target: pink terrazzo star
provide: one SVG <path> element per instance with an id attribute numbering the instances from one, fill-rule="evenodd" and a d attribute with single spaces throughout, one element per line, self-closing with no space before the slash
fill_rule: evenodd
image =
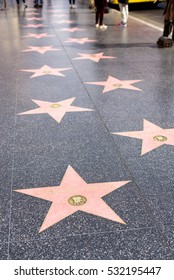
<path id="1" fill-rule="evenodd" d="M 29 33 L 27 34 L 29 35 L 23 36 L 29 38 L 34 38 L 38 39 L 46 37 L 52 37 L 56 35 L 50 35 L 46 33 L 37 34 Z"/>
<path id="2" fill-rule="evenodd" d="M 131 85 L 134 83 L 142 81 L 140 80 L 120 80 L 111 76 L 109 76 L 107 80 L 108 81 L 96 82 L 86 82 L 86 84 L 90 84 L 104 86 L 104 88 L 103 93 L 111 91 L 117 89 L 129 89 L 139 91 L 141 91 L 142 90 L 134 86 Z"/>
<path id="3" fill-rule="evenodd" d="M 102 198 L 104 196 L 128 183 L 129 181 L 108 182 L 104 183 L 91 183 L 87 184 L 74 169 L 70 166 L 68 166 L 60 185 L 56 186 L 43 187 L 30 189 L 19 189 L 15 191 L 17 192 L 38 198 L 52 202 L 51 206 L 45 218 L 39 231 L 39 233 L 54 225 L 69 216 L 78 211 L 82 211 L 91 214 L 110 220 L 123 224 L 125 224 L 125 222 L 107 205 Z"/>
<path id="4" fill-rule="evenodd" d="M 101 58 L 102 59 L 107 59 L 116 58 L 111 56 L 106 56 L 102 55 L 105 53 L 101 52 L 103 53 L 88 54 L 84 54 L 80 53 L 77 54 L 81 56 L 73 59 L 78 60 L 88 59 L 91 60 L 95 62 L 99 62 Z"/>
<path id="5" fill-rule="evenodd" d="M 22 115 L 41 114 L 49 114 L 56 122 L 60 123 L 64 115 L 68 112 L 77 112 L 94 111 L 91 109 L 84 108 L 73 106 L 71 106 L 71 105 L 75 99 L 75 98 L 76 97 L 64 100 L 57 102 L 49 102 L 40 100 L 36 100 L 32 99 L 32 101 L 38 105 L 40 107 L 32 110 L 30 110 L 19 114 L 17 115 Z"/>
<path id="6" fill-rule="evenodd" d="M 26 18 L 26 20 L 30 21 L 34 20 L 39 21 L 43 20 L 43 18 L 32 17 L 30 18 Z"/>
<path id="7" fill-rule="evenodd" d="M 61 21 L 57 21 L 55 22 L 59 24 L 66 23 L 74 23 L 76 21 L 72 20 L 59 20 Z"/>
<path id="8" fill-rule="evenodd" d="M 53 46 L 46 46 L 40 47 L 32 46 L 28 46 L 29 49 L 23 50 L 21 51 L 24 52 L 34 52 L 32 51 L 38 52 L 42 54 L 43 54 L 48 51 L 56 51 L 61 49 L 53 48 L 51 47 Z"/>
<path id="9" fill-rule="evenodd" d="M 34 74 L 29 78 L 33 78 L 46 75 L 64 76 L 66 76 L 59 72 L 64 71 L 72 69 L 73 68 L 54 68 L 47 66 L 49 65 L 45 65 L 40 68 L 38 69 L 31 69 L 19 70 L 21 71 L 34 73 L 36 74 Z"/>
<path id="10" fill-rule="evenodd" d="M 64 11 L 63 9 L 55 9 L 53 10 L 48 10 L 48 12 L 55 13 L 59 12 L 57 13 L 61 12 L 65 12 Z"/>
<path id="11" fill-rule="evenodd" d="M 79 31 L 83 31 L 86 29 L 74 28 L 63 28 L 58 30 L 59 31 L 63 31 L 74 32 Z"/>
<path id="12" fill-rule="evenodd" d="M 97 42 L 97 40 L 91 40 L 87 38 L 70 38 L 66 41 L 64 42 L 70 42 L 82 44 L 89 42 Z"/>
<path id="13" fill-rule="evenodd" d="M 144 120 L 144 129 L 141 131 L 120 132 L 116 133 L 112 133 L 112 134 L 125 136 L 134 138 L 141 139 L 143 140 L 142 144 L 142 148 L 141 155 L 143 155 L 149 152 L 154 149 L 166 144 L 167 145 L 174 145 L 174 128 L 170 129 L 164 129 L 146 120 Z"/>
<path id="14" fill-rule="evenodd" d="M 25 26 L 22 27 L 29 28 L 35 28 L 44 27 L 44 25 L 42 24 L 28 24 Z"/>
<path id="15" fill-rule="evenodd" d="M 65 14 L 57 14 L 59 15 L 56 14 L 51 15 L 54 17 L 59 17 L 59 18 L 63 17 L 67 17 L 69 15 Z"/>
<path id="16" fill-rule="evenodd" d="M 39 13 L 37 12 L 27 12 L 27 16 L 30 15 L 39 15 Z"/>

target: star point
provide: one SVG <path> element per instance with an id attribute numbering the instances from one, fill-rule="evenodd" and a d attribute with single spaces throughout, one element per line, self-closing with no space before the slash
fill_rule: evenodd
<path id="1" fill-rule="evenodd" d="M 44 27 L 44 25 L 42 24 L 28 24 L 22 27 L 28 28 L 32 27 L 30 28 L 35 28 Z"/>
<path id="2" fill-rule="evenodd" d="M 90 84 L 102 86 L 104 87 L 104 89 L 102 93 L 105 93 L 113 90 L 120 89 L 127 89 L 139 91 L 143 91 L 142 90 L 132 85 L 134 83 L 136 83 L 141 81 L 143 80 L 120 80 L 111 76 L 108 76 L 108 79 L 106 81 L 96 82 L 86 82 L 86 84 Z"/>
<path id="3" fill-rule="evenodd" d="M 140 139 L 142 140 L 142 144 L 141 155 L 143 155 L 163 145 L 174 145 L 174 128 L 168 129 L 164 129 L 144 119 L 144 126 L 143 124 L 144 129 L 141 131 L 120 132 L 116 132 L 112 133 L 112 134 L 130 137 Z"/>
<path id="4" fill-rule="evenodd" d="M 114 191 L 131 181 L 129 181 L 103 182 L 105 183 L 86 183 L 80 175 L 69 165 L 67 169 L 59 186 L 54 186 L 44 187 L 29 189 L 19 189 L 14 191 L 17 192 L 52 202 L 47 214 L 39 230 L 39 233 L 49 228 L 69 216 L 78 211 L 81 211 L 123 224 L 125 223 L 104 201 L 102 197 Z"/>
<path id="5" fill-rule="evenodd" d="M 91 40 L 86 37 L 87 38 L 70 38 L 66 41 L 64 42 L 70 42 L 74 43 L 83 44 L 89 42 L 97 42 L 97 40 Z"/>
<path id="6" fill-rule="evenodd" d="M 41 68 L 37 69 L 24 69 L 19 71 L 28 72 L 34 73 L 32 72 L 36 73 L 34 74 L 29 78 L 33 78 L 41 76 L 49 75 L 62 76 L 66 76 L 62 74 L 61 71 L 64 71 L 72 69 L 73 68 L 53 68 L 47 65 L 42 66 Z"/>
<path id="7" fill-rule="evenodd" d="M 49 102 L 41 100 L 36 100 L 32 99 L 33 102 L 39 106 L 39 108 L 38 108 L 21 113 L 17 114 L 19 115 L 23 115 L 42 114 L 47 114 L 53 118 L 56 122 L 60 123 L 62 119 L 67 112 L 79 112 L 92 111 L 94 110 L 90 109 L 74 106 L 70 105 L 74 102 L 75 98 L 75 97 L 72 98 L 63 100 L 56 102 Z"/>
<path id="8" fill-rule="evenodd" d="M 49 35 L 46 33 L 34 34 L 36 33 L 28 33 L 28 35 L 22 37 L 30 38 L 34 38 L 38 39 L 46 37 L 52 37 L 56 35 Z"/>
<path id="9" fill-rule="evenodd" d="M 32 46 L 28 46 L 28 49 L 24 50 L 21 51 L 24 52 L 34 52 L 32 51 L 39 52 L 41 54 L 43 54 L 48 51 L 54 51 L 59 50 L 61 49 L 54 48 L 51 46 L 44 46 L 40 47 Z"/>
<path id="10" fill-rule="evenodd" d="M 106 56 L 102 55 L 105 53 L 101 52 L 103 53 L 88 54 L 84 53 L 79 53 L 77 54 L 81 56 L 73 59 L 76 60 L 82 60 L 87 59 L 91 60 L 95 62 L 99 62 L 101 58 L 102 59 L 107 59 L 116 58 L 111 56 Z"/>

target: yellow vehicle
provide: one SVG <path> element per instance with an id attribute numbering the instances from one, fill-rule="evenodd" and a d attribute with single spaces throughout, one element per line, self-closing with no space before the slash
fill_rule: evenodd
<path id="1" fill-rule="evenodd" d="M 166 0 L 129 0 L 129 4 L 134 3 L 154 3 L 156 5 L 161 2 L 164 2 Z M 110 0 L 108 1 L 112 4 L 118 4 L 118 0 Z"/>

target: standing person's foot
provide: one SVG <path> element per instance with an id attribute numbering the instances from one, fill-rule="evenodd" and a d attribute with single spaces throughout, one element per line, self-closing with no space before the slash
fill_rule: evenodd
<path id="1" fill-rule="evenodd" d="M 104 25 L 100 25 L 99 28 L 101 30 L 106 30 L 107 28 L 107 26 L 103 24 Z"/>
<path id="2" fill-rule="evenodd" d="M 121 25 L 123 26 L 127 26 L 127 23 L 126 22 L 122 22 Z"/>
<path id="3" fill-rule="evenodd" d="M 77 6 L 73 4 L 72 7 L 73 8 L 77 8 Z"/>
<path id="4" fill-rule="evenodd" d="M 25 3 L 24 6 L 24 8 L 27 8 L 28 7 Z"/>
<path id="5" fill-rule="evenodd" d="M 97 29 L 99 28 L 99 24 L 98 23 L 95 25 Z"/>

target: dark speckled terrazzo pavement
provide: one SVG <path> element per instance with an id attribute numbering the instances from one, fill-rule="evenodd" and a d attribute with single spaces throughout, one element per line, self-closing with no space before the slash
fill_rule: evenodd
<path id="1" fill-rule="evenodd" d="M 94 259 L 101 260 L 106 259 L 129 260 L 133 259 L 150 260 L 174 260 L 174 254 L 174 81 L 173 76 L 174 48 L 160 49 L 156 47 L 156 40 L 161 35 L 161 31 L 130 18 L 126 28 L 117 27 L 115 22 L 119 20 L 119 15 L 114 9 L 105 15 L 105 24 L 109 25 L 106 31 L 95 30 L 95 14 L 88 8 L 87 1 L 78 0 L 76 9 L 69 9 L 68 1 L 58 0 L 44 2 L 43 9 L 33 9 L 33 2 L 28 0 L 28 9 L 17 9 L 15 1 L 10 2 L 7 11 L 0 11 L 0 132 L 0 166 L 0 259 L 51 259 Z M 73 188 L 83 189 L 84 185 L 90 194 L 86 193 L 87 202 L 70 205 L 69 200 L 62 204 L 61 199 L 66 193 L 70 194 Z M 126 181 L 120 188 L 108 190 L 106 194 L 99 197 L 99 192 L 106 183 L 115 183 Z M 121 135 L 121 133 L 139 131 L 141 135 L 140 139 Z M 25 191 L 40 188 L 43 196 L 27 195 Z M 61 219 L 57 218 L 56 202 L 62 215 L 70 208 L 70 212 Z M 69 107 L 60 102 L 73 99 Z M 145 129 L 146 120 L 154 129 Z M 73 41 L 73 39 L 86 38 L 90 41 Z M 82 198 L 83 194 L 79 192 L 72 195 Z M 50 66 L 45 71 L 39 70 L 45 65 Z M 55 190 L 59 191 L 62 185 L 62 192 L 56 196 Z M 148 148 L 148 152 L 142 153 L 142 147 Z M 44 221 L 46 225 L 44 231 L 40 230 Z M 42 38 L 36 38 L 36 34 L 44 34 Z M 99 54 L 97 62 L 94 54 Z M 111 209 L 114 219 L 109 215 Z M 72 174 L 67 171 L 71 166 Z M 103 218 L 104 214 L 108 214 L 108 218 Z M 42 48 L 50 46 L 48 50 Z"/>

